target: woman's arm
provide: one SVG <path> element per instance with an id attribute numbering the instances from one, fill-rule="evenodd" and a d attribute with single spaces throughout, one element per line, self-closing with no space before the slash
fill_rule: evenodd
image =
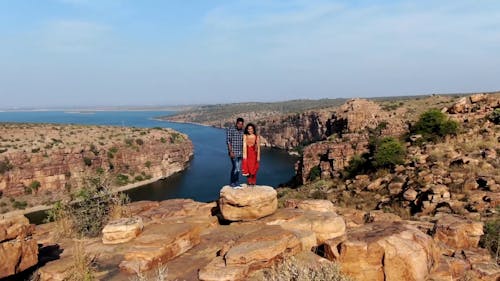
<path id="1" fill-rule="evenodd" d="M 257 161 L 260 162 L 260 155 L 261 151 L 260 144 L 260 137 L 258 136 L 256 136 L 257 140 L 256 139 L 257 157 Z"/>
<path id="2" fill-rule="evenodd" d="M 246 135 L 243 135 L 243 159 L 246 159 L 247 158 L 247 154 L 246 141 Z"/>

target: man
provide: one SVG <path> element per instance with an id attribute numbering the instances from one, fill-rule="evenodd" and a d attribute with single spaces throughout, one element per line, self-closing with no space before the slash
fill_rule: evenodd
<path id="1" fill-rule="evenodd" d="M 230 178 L 230 186 L 237 189 L 241 188 L 239 184 L 239 176 L 241 169 L 241 164 L 243 156 L 243 138 L 244 130 L 243 132 L 244 118 L 237 118 L 235 126 L 228 127 L 226 134 L 226 141 L 228 150 L 228 154 L 230 158 L 232 165 L 231 173 Z"/>

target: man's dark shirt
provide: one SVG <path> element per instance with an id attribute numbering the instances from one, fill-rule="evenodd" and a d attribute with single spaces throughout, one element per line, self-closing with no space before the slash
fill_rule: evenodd
<path id="1" fill-rule="evenodd" d="M 231 145 L 232 149 L 233 152 L 235 157 L 243 157 L 243 130 L 239 130 L 234 126 L 229 128 L 228 128 L 226 132 L 226 143 Z"/>

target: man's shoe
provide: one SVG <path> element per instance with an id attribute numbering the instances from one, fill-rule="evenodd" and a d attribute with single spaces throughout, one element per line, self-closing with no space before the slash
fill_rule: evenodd
<path id="1" fill-rule="evenodd" d="M 239 185 L 235 185 L 237 186 L 233 187 L 233 189 L 243 189 L 243 187 Z"/>
<path id="2" fill-rule="evenodd" d="M 235 188 L 237 186 L 239 186 L 235 183 L 232 183 L 231 182 L 230 187 Z"/>

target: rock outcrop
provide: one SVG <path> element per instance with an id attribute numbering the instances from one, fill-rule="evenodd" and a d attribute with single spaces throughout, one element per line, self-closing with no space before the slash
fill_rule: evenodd
<path id="1" fill-rule="evenodd" d="M 0 220 L 0 278 L 10 276 L 21 272 L 37 264 L 38 260 L 38 243 L 32 238 L 32 234 L 34 227 L 29 222 L 27 218 L 22 216 Z"/>
<path id="2" fill-rule="evenodd" d="M 414 280 L 425 281 L 431 272 L 437 265 L 439 260 L 440 254 L 439 250 L 432 238 L 426 235 L 416 228 L 407 224 L 395 222 L 393 223 L 381 222 L 377 223 L 372 223 L 348 232 L 348 239 L 329 251 L 338 253 L 336 258 L 342 265 L 343 271 L 352 276 L 357 280 L 384 280 L 391 281 L 406 280 L 410 281 Z"/>
<path id="3" fill-rule="evenodd" d="M 144 226 L 141 217 L 137 217 L 135 218 L 124 218 L 112 221 L 107 224 L 102 231 L 103 235 L 102 240 L 104 244 L 118 244 L 127 242 L 133 239 L 139 235 L 142 231 Z"/>
<path id="4" fill-rule="evenodd" d="M 277 209 L 278 205 L 277 198 L 277 194 L 273 187 L 265 186 L 255 186 L 238 189 L 234 189 L 230 186 L 226 186 L 221 189 L 220 193 L 219 206 L 224 219 L 231 221 L 246 221 L 258 219 L 273 214 Z"/>
<path id="5" fill-rule="evenodd" d="M 93 126 L 30 124 L 1 124 L 0 129 L 0 148 L 8 147 L 1 155 L 0 164 L 3 168 L 0 174 L 0 192 L 3 196 L 10 197 L 24 196 L 24 200 L 31 205 L 37 205 L 43 202 L 59 200 L 84 184 L 84 180 L 98 171 L 110 178 L 110 185 L 114 187 L 167 177 L 186 168 L 193 153 L 193 145 L 186 135 L 167 129 L 146 129 Z"/>

